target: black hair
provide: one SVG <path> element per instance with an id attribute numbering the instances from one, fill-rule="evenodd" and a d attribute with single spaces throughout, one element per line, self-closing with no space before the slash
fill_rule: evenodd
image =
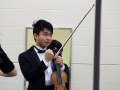
<path id="1" fill-rule="evenodd" d="M 51 44 L 46 48 L 49 49 L 54 50 L 55 48 L 55 47 L 59 50 L 62 46 L 62 45 L 59 41 L 55 40 L 52 40 Z M 63 48 L 60 50 L 63 51 Z M 61 56 L 61 52 L 59 55 Z"/>
<path id="2" fill-rule="evenodd" d="M 39 20 L 35 23 L 33 25 L 33 35 L 35 32 L 38 36 L 40 32 L 41 31 L 45 28 L 51 31 L 52 35 L 53 33 L 53 27 L 51 23 L 45 20 L 41 19 Z"/>
<path id="3" fill-rule="evenodd" d="M 46 48 L 51 49 L 53 50 L 55 47 L 59 50 L 60 49 L 62 45 L 59 41 L 55 40 L 52 40 L 51 44 Z"/>

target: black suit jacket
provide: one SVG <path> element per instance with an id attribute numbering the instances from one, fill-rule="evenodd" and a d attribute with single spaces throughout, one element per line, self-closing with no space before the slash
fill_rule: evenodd
<path id="1" fill-rule="evenodd" d="M 44 72 L 47 68 L 43 61 L 40 61 L 39 58 L 36 53 L 34 49 L 34 46 L 31 47 L 31 48 L 24 52 L 20 54 L 18 59 L 20 67 L 21 70 L 23 75 L 28 82 L 29 80 L 29 85 L 28 90 L 47 90 L 47 88 L 45 86 L 45 74 Z M 69 70 L 67 65 L 65 64 L 64 64 L 65 66 L 65 70 L 64 70 L 67 74 L 69 78 Z M 68 88 L 68 85 L 67 86 Z"/>

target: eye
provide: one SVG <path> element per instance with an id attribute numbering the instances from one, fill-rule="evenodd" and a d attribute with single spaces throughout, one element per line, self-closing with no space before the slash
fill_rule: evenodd
<path id="1" fill-rule="evenodd" d="M 45 36 L 49 35 L 47 33 L 43 33 L 44 37 Z"/>

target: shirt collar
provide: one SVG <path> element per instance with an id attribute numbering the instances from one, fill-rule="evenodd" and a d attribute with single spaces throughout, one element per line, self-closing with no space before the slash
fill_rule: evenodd
<path id="1" fill-rule="evenodd" d="M 47 48 L 46 46 L 44 49 L 39 46 L 34 45 L 39 49 L 42 50 L 46 50 Z"/>

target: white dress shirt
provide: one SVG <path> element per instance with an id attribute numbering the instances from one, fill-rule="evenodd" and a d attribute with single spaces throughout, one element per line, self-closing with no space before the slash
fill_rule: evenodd
<path id="1" fill-rule="evenodd" d="M 44 59 L 44 53 L 38 53 L 38 51 L 35 47 L 34 49 L 38 56 L 41 62 L 42 60 L 48 68 L 44 71 L 45 75 L 45 85 L 47 86 L 52 85 L 51 80 L 51 75 L 53 71 L 52 72 L 52 67 L 53 63 L 52 65 L 52 60 L 48 62 Z M 47 48 L 42 49 L 41 47 L 37 46 L 36 47 L 41 50 L 46 50 Z M 59 68 L 63 71 L 65 68 L 64 64 L 62 68 Z"/>

